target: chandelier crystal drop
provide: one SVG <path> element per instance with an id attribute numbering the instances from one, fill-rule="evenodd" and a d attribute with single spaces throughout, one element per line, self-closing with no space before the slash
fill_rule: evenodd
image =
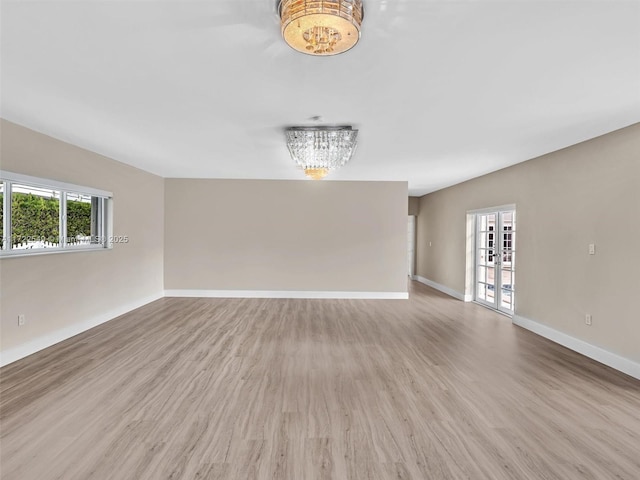
<path id="1" fill-rule="evenodd" d="M 293 48 L 303 53 L 318 56 L 334 55 L 345 52 L 357 44 L 360 38 L 363 15 L 363 9 L 362 0 L 281 0 L 279 6 L 282 34 L 285 41 Z"/>
<path id="2" fill-rule="evenodd" d="M 285 130 L 287 146 L 293 159 L 299 167 L 303 169 L 307 176 L 316 180 L 324 178 L 329 172 L 346 164 L 351 158 L 356 148 L 358 131 L 349 126 L 318 126 L 314 127 L 290 127 Z"/>

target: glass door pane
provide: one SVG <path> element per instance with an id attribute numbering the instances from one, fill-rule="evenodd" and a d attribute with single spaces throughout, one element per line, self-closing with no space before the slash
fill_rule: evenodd
<path id="1" fill-rule="evenodd" d="M 498 309 L 510 314 L 514 314 L 515 286 L 515 256 L 516 226 L 516 212 L 512 210 L 499 212 L 500 219 L 499 224 L 500 236 L 501 234 L 499 249 L 500 247 L 500 301 L 498 304 Z"/>
<path id="2" fill-rule="evenodd" d="M 476 238 L 477 247 L 476 254 L 476 300 L 495 308 L 496 302 L 495 288 L 496 284 L 496 222 L 498 218 L 496 213 L 478 215 L 477 220 L 478 228 Z"/>
<path id="3" fill-rule="evenodd" d="M 515 249 L 516 233 L 515 210 L 507 210 L 477 215 L 476 246 L 476 274 L 475 297 L 477 301 L 490 307 L 510 314 L 514 313 L 515 285 Z"/>

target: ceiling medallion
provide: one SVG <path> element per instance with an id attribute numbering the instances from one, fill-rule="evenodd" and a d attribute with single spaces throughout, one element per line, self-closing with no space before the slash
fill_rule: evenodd
<path id="1" fill-rule="evenodd" d="M 318 56 L 326 56 L 339 54 L 345 52 L 355 46 L 359 42 L 363 11 L 362 0 L 281 0 L 279 6 L 283 39 L 293 48 L 303 53 Z"/>
<path id="2" fill-rule="evenodd" d="M 293 159 L 299 167 L 303 169 L 306 175 L 310 178 L 317 180 L 324 178 L 329 172 L 346 164 L 351 158 L 356 148 L 358 131 L 349 126 L 320 126 L 308 127 L 300 126 L 298 127 L 289 127 L 285 131 L 287 146 Z"/>

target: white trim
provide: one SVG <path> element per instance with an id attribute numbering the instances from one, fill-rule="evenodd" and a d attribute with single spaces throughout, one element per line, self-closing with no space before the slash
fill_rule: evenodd
<path id="1" fill-rule="evenodd" d="M 104 246 L 82 245 L 81 246 L 65 247 L 66 248 L 57 247 L 34 249 L 19 249 L 3 251 L 0 254 L 0 260 L 4 259 L 13 258 L 42 255 L 67 253 L 87 251 L 106 251 L 113 250 L 113 246 L 106 247 Z"/>
<path id="2" fill-rule="evenodd" d="M 97 196 L 112 198 L 113 196 L 112 192 L 102 190 L 89 187 L 76 185 L 74 184 L 20 174 L 2 170 L 0 170 L 0 177 L 1 179 L 16 183 L 24 183 L 31 186 L 36 186 L 48 188 L 52 188 L 79 193 L 89 194 Z"/>
<path id="3" fill-rule="evenodd" d="M 477 214 L 466 213 L 466 231 L 465 254 L 465 302 L 473 301 L 476 289 L 476 245 L 477 229 L 476 224 L 477 218 Z"/>
<path id="4" fill-rule="evenodd" d="M 67 240 L 67 192 L 63 190 L 60 195 L 59 210 L 59 240 L 60 248 L 65 249 L 68 243 Z"/>
<path id="5" fill-rule="evenodd" d="M 3 230 L 2 245 L 0 245 L 0 254 L 3 254 L 9 250 L 9 246 L 11 242 L 12 235 L 10 217 L 11 219 L 11 206 L 12 186 L 11 182 L 7 182 L 0 178 L 0 182 L 3 186 L 3 201 L 1 206 L 3 213 Z"/>
<path id="6" fill-rule="evenodd" d="M 472 297 L 470 295 L 466 295 L 451 288 L 428 279 L 418 275 L 414 275 L 413 279 L 419 282 L 431 287 L 444 293 L 459 300 L 467 302 L 472 300 Z"/>
<path id="7" fill-rule="evenodd" d="M 514 315 L 512 320 L 514 324 L 530 331 L 594 360 L 633 377 L 640 380 L 640 364 L 630 359 L 618 355 L 609 351 L 576 338 L 541 323 L 526 318 L 519 315 Z"/>
<path id="8" fill-rule="evenodd" d="M 121 306 L 87 320 L 77 323 L 49 333 L 7 350 L 0 352 L 0 366 L 4 366 L 63 341 L 122 315 L 159 299 L 164 297 L 161 293 L 145 297 Z"/>
<path id="9" fill-rule="evenodd" d="M 176 290 L 165 290 L 164 297 L 189 297 L 212 298 L 277 298 L 300 299 L 409 299 L 409 292 L 364 292 L 328 291 L 290 291 L 278 290 L 274 291 L 234 290 L 200 290 L 178 289 Z"/>

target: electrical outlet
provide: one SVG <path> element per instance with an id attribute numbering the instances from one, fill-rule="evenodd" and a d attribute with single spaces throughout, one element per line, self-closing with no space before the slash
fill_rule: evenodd
<path id="1" fill-rule="evenodd" d="M 20 326 L 24 326 L 26 321 L 26 316 L 23 314 L 19 314 L 18 317 L 18 325 Z"/>
<path id="2" fill-rule="evenodd" d="M 429 242 L 429 247 L 433 246 L 432 245 L 432 242 Z"/>
<path id="3" fill-rule="evenodd" d="M 595 255 L 595 244 L 589 244 L 589 254 L 591 255 Z"/>
<path id="4" fill-rule="evenodd" d="M 592 324 L 592 318 L 591 314 L 586 314 L 585 317 L 585 324 L 589 326 L 593 325 Z"/>

